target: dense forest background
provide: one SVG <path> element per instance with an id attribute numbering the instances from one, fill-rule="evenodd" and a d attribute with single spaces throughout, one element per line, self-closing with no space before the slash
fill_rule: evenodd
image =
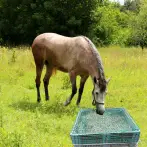
<path id="1" fill-rule="evenodd" d="M 14 45 L 27 44 L 31 44 L 33 40 L 38 34 L 46 32 L 53 32 L 69 36 L 86 35 L 91 39 L 98 45 L 118 45 L 133 46 L 140 45 L 142 48 L 147 45 L 147 0 L 125 0 L 124 5 L 121 5 L 117 2 L 111 2 L 108 0 L 0 0 L 0 44 L 3 45 L 9 44 Z"/>

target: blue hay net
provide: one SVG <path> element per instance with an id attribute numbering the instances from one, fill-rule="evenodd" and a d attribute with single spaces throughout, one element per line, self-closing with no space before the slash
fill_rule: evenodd
<path id="1" fill-rule="evenodd" d="M 96 114 L 95 110 L 91 109 L 81 109 L 81 110 L 78 115 L 75 123 L 70 135 L 71 135 L 71 137 L 73 144 L 91 144 L 110 143 L 134 143 L 138 142 L 140 134 L 140 130 L 132 118 L 125 109 L 121 108 L 107 108 L 103 116 Z"/>

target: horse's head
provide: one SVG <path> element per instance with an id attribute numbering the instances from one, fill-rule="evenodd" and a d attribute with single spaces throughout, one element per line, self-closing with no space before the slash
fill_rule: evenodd
<path id="1" fill-rule="evenodd" d="M 96 113 L 102 115 L 103 115 L 104 111 L 105 113 L 105 108 L 104 104 L 105 96 L 106 95 L 108 82 L 111 80 L 109 78 L 108 80 L 102 79 L 96 79 L 96 78 L 95 76 L 93 80 L 94 84 L 94 88 L 92 92 L 93 97 L 93 101 L 92 104 L 95 105 L 96 105 Z"/>

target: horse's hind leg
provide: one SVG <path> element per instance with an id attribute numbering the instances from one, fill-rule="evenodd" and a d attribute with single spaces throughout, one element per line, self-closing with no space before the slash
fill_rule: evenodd
<path id="1" fill-rule="evenodd" d="M 41 101 L 40 90 L 40 85 L 41 81 L 40 83 L 41 74 L 43 69 L 43 62 L 42 64 L 38 64 L 38 66 L 36 63 L 36 80 L 34 81 L 36 81 L 37 95 L 37 102 L 40 102 Z"/>
<path id="2" fill-rule="evenodd" d="M 76 104 L 79 106 L 81 99 L 84 87 L 86 81 L 88 77 L 89 76 L 81 76 L 80 85 L 78 96 L 78 98 Z"/>
<path id="3" fill-rule="evenodd" d="M 64 104 L 66 107 L 69 103 L 70 104 L 71 101 L 74 96 L 77 92 L 76 81 L 76 77 L 75 73 L 72 72 L 68 75 L 70 75 L 70 79 L 72 86 L 72 92 L 68 99 L 67 99 Z"/>
<path id="4" fill-rule="evenodd" d="M 44 84 L 44 88 L 45 92 L 46 101 L 49 100 L 49 94 L 48 90 L 49 80 L 52 74 L 52 71 L 54 69 L 47 64 L 46 65 L 46 72 L 45 76 L 43 80 Z"/>

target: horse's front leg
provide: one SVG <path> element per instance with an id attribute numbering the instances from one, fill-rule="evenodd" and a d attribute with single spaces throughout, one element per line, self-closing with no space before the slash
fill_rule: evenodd
<path id="1" fill-rule="evenodd" d="M 69 73 L 70 79 L 72 86 L 72 92 L 68 99 L 66 100 L 64 104 L 65 106 L 69 105 L 72 99 L 77 92 L 76 81 L 76 74 L 74 72 L 70 72 L 72 73 Z"/>
<path id="2" fill-rule="evenodd" d="M 77 106 L 79 106 L 81 99 L 84 88 L 85 83 L 88 77 L 89 76 L 81 76 L 80 85 L 78 96 L 77 103 L 76 101 Z"/>

